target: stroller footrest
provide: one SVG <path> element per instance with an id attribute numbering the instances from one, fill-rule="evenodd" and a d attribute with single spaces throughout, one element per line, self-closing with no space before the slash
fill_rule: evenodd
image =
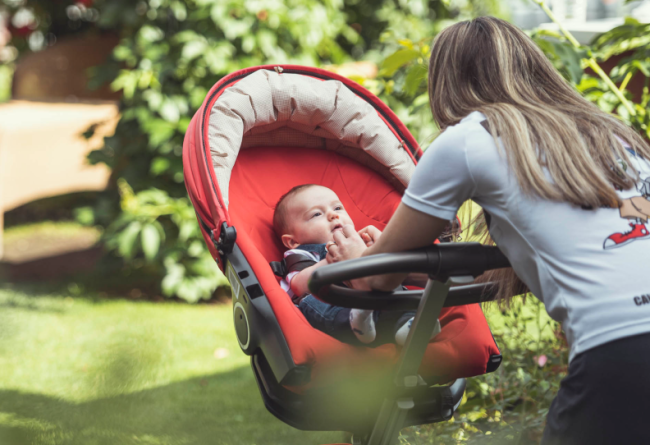
<path id="1" fill-rule="evenodd" d="M 266 408 L 280 420 L 298 429 L 310 431 L 346 431 L 363 436 L 371 431 L 379 414 L 383 400 L 395 397 L 395 387 L 390 384 L 390 379 L 386 379 L 383 386 L 369 385 L 367 393 L 346 390 L 345 382 L 323 388 L 307 389 L 301 394 L 291 391 L 277 382 L 265 357 L 260 351 L 251 356 L 252 368 Z M 405 417 L 402 427 L 442 421 L 449 419 L 462 398 L 466 383 L 464 379 L 458 379 L 452 385 L 446 386 L 422 387 L 418 392 L 411 392 L 410 396 L 414 404 Z M 379 393 L 378 388 L 385 388 L 384 393 Z"/>

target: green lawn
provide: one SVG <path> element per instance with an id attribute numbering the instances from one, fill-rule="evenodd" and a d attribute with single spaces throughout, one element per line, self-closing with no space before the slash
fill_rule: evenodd
<path id="1" fill-rule="evenodd" d="M 154 303 L 75 298 L 63 295 L 47 295 L 26 289 L 5 287 L 0 290 L 0 445 L 52 444 L 264 444 L 323 444 L 343 441 L 343 433 L 311 433 L 294 430 L 273 417 L 264 409 L 247 357 L 241 353 L 234 336 L 229 305 L 188 305 L 172 303 Z"/>

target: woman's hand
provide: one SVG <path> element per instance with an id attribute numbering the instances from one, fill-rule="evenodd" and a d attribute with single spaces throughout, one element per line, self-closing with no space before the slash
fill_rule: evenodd
<path id="1" fill-rule="evenodd" d="M 352 225 L 344 225 L 340 231 L 334 231 L 334 242 L 327 243 L 328 252 L 326 258 L 328 263 L 332 263 L 360 257 L 366 249 L 366 245 L 361 236 L 357 233 Z"/>
<path id="2" fill-rule="evenodd" d="M 442 232 L 448 223 L 448 221 L 431 216 L 408 207 L 402 203 L 398 207 L 379 239 L 376 239 L 374 244 L 363 252 L 363 256 L 404 251 L 432 244 Z M 353 284 L 354 288 L 363 289 L 358 287 L 360 283 L 373 289 L 388 291 L 392 290 L 406 278 L 408 274 L 395 273 L 368 277 L 362 280 L 354 280 Z"/>
<path id="3" fill-rule="evenodd" d="M 378 241 L 381 236 L 382 232 L 373 225 L 369 225 L 358 232 L 362 239 L 366 243 L 366 247 L 370 247 Z"/>

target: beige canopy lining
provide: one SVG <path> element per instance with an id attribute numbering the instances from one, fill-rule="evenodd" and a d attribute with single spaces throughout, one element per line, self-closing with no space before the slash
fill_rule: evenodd
<path id="1" fill-rule="evenodd" d="M 398 189 L 403 190 L 409 182 L 415 166 L 411 158 L 399 140 L 379 116 L 374 108 L 363 99 L 357 96 L 340 82 L 335 80 L 322 81 L 308 76 L 259 70 L 230 87 L 220 96 L 211 110 L 208 133 L 212 161 L 219 186 L 227 208 L 230 176 L 240 149 L 263 146 L 293 146 L 331 150 L 353 159 L 378 172 Z"/>

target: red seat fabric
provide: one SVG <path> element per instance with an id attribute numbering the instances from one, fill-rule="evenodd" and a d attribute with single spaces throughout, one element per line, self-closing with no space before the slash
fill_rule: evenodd
<path id="1" fill-rule="evenodd" d="M 395 345 L 389 344 L 374 348 L 362 348 L 344 344 L 311 327 L 278 284 L 278 280 L 269 267 L 269 262 L 280 260 L 284 249 L 272 227 L 273 210 L 277 200 L 293 186 L 309 183 L 319 184 L 331 188 L 340 198 L 358 229 L 373 224 L 382 231 L 399 203 L 402 196 L 390 184 L 375 172 L 350 159 L 330 151 L 291 147 L 262 147 L 241 150 L 231 176 L 229 207 L 231 221 L 238 231 L 237 243 L 253 269 L 270 303 L 288 343 L 295 364 L 312 366 L 312 380 L 318 382 L 318 378 L 328 373 L 325 369 L 334 363 L 355 369 L 367 366 L 378 366 L 396 361 L 399 350 Z M 490 355 L 499 353 L 479 304 L 443 309 L 440 319 L 442 331 L 429 345 L 420 371 L 425 378 L 441 382 L 485 373 Z"/>

